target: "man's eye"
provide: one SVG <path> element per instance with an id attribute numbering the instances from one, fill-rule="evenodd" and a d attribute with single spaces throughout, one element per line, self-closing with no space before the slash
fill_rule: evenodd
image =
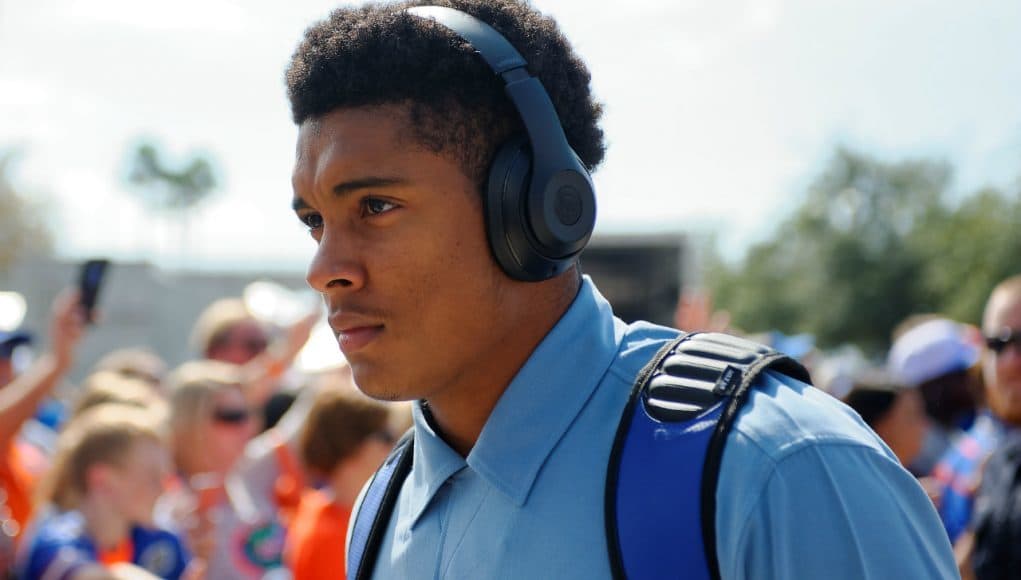
<path id="1" fill-rule="evenodd" d="M 378 215 L 391 210 L 397 206 L 393 203 L 379 198 L 365 198 L 362 202 L 363 210 L 366 215 Z"/>
<path id="2" fill-rule="evenodd" d="M 310 213 L 299 217 L 300 221 L 306 225 L 310 230 L 316 230 L 322 227 L 323 223 L 322 216 L 317 213 Z"/>

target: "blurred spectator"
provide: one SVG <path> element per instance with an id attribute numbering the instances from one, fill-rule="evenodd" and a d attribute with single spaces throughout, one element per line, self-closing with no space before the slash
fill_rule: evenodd
<path id="1" fill-rule="evenodd" d="M 1007 424 L 1021 424 L 1021 406 L 1016 395 L 1018 376 L 1021 376 L 1021 365 L 1012 357 L 1010 348 L 1001 348 L 994 343 L 999 352 L 986 346 L 982 363 L 987 409 L 979 414 L 971 428 L 954 443 L 933 470 L 933 477 L 941 486 L 939 512 L 952 542 L 957 540 L 971 520 L 974 496 L 979 484 L 982 465 L 1001 441 Z M 1002 282 L 994 288 L 987 302 L 983 318 L 983 334 L 990 338 L 1011 328 L 1021 328 L 1021 276 L 1016 276 Z"/>
<path id="2" fill-rule="evenodd" d="M 201 313 L 192 331 L 191 344 L 204 358 L 242 365 L 248 362 L 266 350 L 269 345 L 269 332 L 248 310 L 240 298 L 223 298 L 212 303 Z"/>
<path id="3" fill-rule="evenodd" d="M 44 481 L 40 498 L 50 511 L 42 510 L 26 534 L 26 548 L 20 559 L 21 576 L 27 579 L 54 578 L 180 578 L 185 570 L 188 558 L 178 537 L 153 525 L 153 509 L 169 471 L 169 455 L 158 434 L 153 416 L 142 410 L 120 405 L 104 405 L 92 409 L 72 422 L 61 435 L 53 468 Z"/>
<path id="4" fill-rule="evenodd" d="M 32 343 L 32 338 L 29 333 L 22 331 L 16 331 L 10 332 L 0 331 L 0 387 L 4 386 L 13 381 L 15 375 L 14 360 L 14 352 L 18 347 Z"/>
<path id="5" fill-rule="evenodd" d="M 31 515 L 30 491 L 33 486 L 33 479 L 15 439 L 23 425 L 33 416 L 42 400 L 58 385 L 72 365 L 76 348 L 83 333 L 84 321 L 78 305 L 78 294 L 70 291 L 63 293 L 54 301 L 50 329 L 51 350 L 41 355 L 23 374 L 15 374 L 11 360 L 12 344 L 24 343 L 26 336 L 17 334 L 5 335 L 0 353 L 0 397 L 0 510 L 4 515 L 0 532 L 0 550 L 4 550 L 4 539 L 17 538 Z M 5 554 L 0 554 L 0 565 L 3 565 Z"/>
<path id="6" fill-rule="evenodd" d="M 277 426 L 256 437 L 256 417 L 244 395 L 243 377 L 237 366 L 214 361 L 195 361 L 183 365 L 171 373 L 169 380 L 171 415 L 170 425 L 173 454 L 180 480 L 175 490 L 161 502 L 160 513 L 186 530 L 207 530 L 211 539 L 206 553 L 209 578 L 262 578 L 268 573 L 281 570 L 286 515 L 297 507 L 304 481 L 295 452 L 297 436 L 311 406 L 311 393 L 301 395 Z M 197 507 L 199 516 L 192 521 L 191 514 Z"/>
<path id="7" fill-rule="evenodd" d="M 323 316 L 319 307 L 284 330 L 283 337 L 272 342 L 270 329 L 256 318 L 246 307 L 243 301 L 237 298 L 224 298 L 214 302 L 201 313 L 192 331 L 191 344 L 205 359 L 235 364 L 240 366 L 247 399 L 252 408 L 259 410 L 261 418 L 265 412 L 264 408 L 268 401 L 279 388 L 281 379 L 307 341 L 315 324 Z"/>
<path id="8" fill-rule="evenodd" d="M 167 404 L 158 393 L 150 382 L 111 371 L 98 371 L 90 375 L 83 381 L 80 393 L 75 400 L 71 415 L 72 419 L 82 414 L 89 409 L 103 404 L 112 403 L 125 405 L 148 410 L 159 416 L 165 416 L 168 412 Z"/>
<path id="9" fill-rule="evenodd" d="M 93 372 L 106 371 L 114 372 L 127 377 L 144 381 L 157 390 L 161 390 L 167 370 L 166 364 L 162 358 L 147 348 L 134 348 L 123 348 L 115 350 L 102 357 L 93 367 Z"/>
<path id="10" fill-rule="evenodd" d="M 908 466 L 915 474 L 929 474 L 950 445 L 952 439 L 958 436 L 974 422 L 982 387 L 977 367 L 979 347 L 968 339 L 964 326 L 942 317 L 927 316 L 913 318 L 914 326 L 902 325 L 900 335 L 895 339 L 888 358 L 888 370 L 906 385 L 918 388 L 924 401 L 926 414 L 932 419 L 932 428 L 928 430 L 924 447 L 919 458 Z"/>
<path id="11" fill-rule="evenodd" d="M 992 413 L 1000 423 L 1003 447 L 992 452 L 986 473 L 968 482 L 973 484 L 981 482 L 973 523 L 974 535 L 974 569 L 978 579 L 1016 577 L 1021 569 L 1021 439 L 1021 359 L 1021 274 L 1000 283 L 993 291 L 987 303 L 983 319 L 982 330 L 986 340 L 983 362 L 987 401 Z"/>
<path id="12" fill-rule="evenodd" d="M 897 384 L 891 377 L 875 373 L 867 373 L 858 378 L 844 400 L 880 437 L 894 453 L 903 465 L 908 465 L 916 458 L 921 450 L 928 422 L 924 413 L 921 397 L 916 389 Z"/>
<path id="13" fill-rule="evenodd" d="M 322 484 L 322 490 L 310 490 L 303 494 L 297 513 L 289 528 L 285 553 L 288 564 L 296 577 L 305 580 L 332 579 L 345 569 L 344 550 L 337 548 L 344 545 L 352 507 L 361 488 L 386 458 L 397 438 L 388 421 L 392 407 L 369 398 L 354 389 L 331 389 L 320 393 L 313 404 L 300 439 L 300 456 L 312 479 Z"/>

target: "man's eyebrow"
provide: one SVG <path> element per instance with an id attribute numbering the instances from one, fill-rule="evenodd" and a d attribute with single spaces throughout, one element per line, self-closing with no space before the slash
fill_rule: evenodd
<path id="1" fill-rule="evenodd" d="M 387 187 L 406 183 L 406 180 L 399 178 L 390 178 L 386 177 L 370 176 L 371 177 L 360 178 L 339 183 L 333 187 L 334 194 L 338 196 L 343 196 L 359 190 L 368 188 Z M 296 195 L 292 202 L 292 210 L 296 212 L 312 207 L 302 198 Z"/>
<path id="2" fill-rule="evenodd" d="M 386 187 L 405 183 L 405 179 L 371 176 L 367 177 L 355 179 L 339 183 L 333 187 L 333 192 L 338 196 L 342 196 L 361 189 L 380 187 Z"/>

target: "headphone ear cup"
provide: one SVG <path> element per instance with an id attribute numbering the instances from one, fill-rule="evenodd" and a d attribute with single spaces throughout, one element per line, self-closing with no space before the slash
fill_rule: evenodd
<path id="1" fill-rule="evenodd" d="M 527 265 L 534 260 L 532 248 L 526 230 L 524 205 L 531 174 L 531 153 L 526 139 L 519 137 L 508 141 L 499 148 L 491 165 L 484 199 L 487 235 L 490 248 L 497 262 L 507 275 L 518 280 L 535 280 L 536 276 L 528 271 Z"/>

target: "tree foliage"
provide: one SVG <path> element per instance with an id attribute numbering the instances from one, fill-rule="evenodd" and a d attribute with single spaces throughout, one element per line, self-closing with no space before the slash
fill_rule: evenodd
<path id="1" fill-rule="evenodd" d="M 162 158 L 156 146 L 150 143 L 144 143 L 137 146 L 131 154 L 129 179 L 137 188 L 143 200 L 149 207 L 162 210 L 181 211 L 192 209 L 210 196 L 218 185 L 211 160 L 201 155 L 195 156 L 180 168 L 174 168 Z"/>
<path id="2" fill-rule="evenodd" d="M 17 260 L 23 259 L 28 256 L 49 254 L 52 250 L 52 236 L 42 220 L 40 208 L 30 202 L 24 194 L 18 192 L 11 176 L 12 168 L 17 155 L 14 151 L 0 151 L 0 271 L 7 269 Z"/>
<path id="3" fill-rule="evenodd" d="M 741 263 L 731 267 L 715 259 L 708 275 L 719 305 L 730 310 L 737 325 L 749 331 L 776 329 L 786 332 L 812 332 L 824 347 L 851 342 L 875 354 L 888 347 L 890 331 L 903 319 L 914 313 L 939 312 L 963 321 L 977 322 L 990 289 L 996 282 L 1021 269 L 1021 200 L 991 189 L 977 192 L 955 207 L 948 202 L 952 170 L 944 163 L 924 160 L 887 163 L 841 147 L 808 190 L 799 209 L 779 226 L 774 237 L 751 248 Z"/>

